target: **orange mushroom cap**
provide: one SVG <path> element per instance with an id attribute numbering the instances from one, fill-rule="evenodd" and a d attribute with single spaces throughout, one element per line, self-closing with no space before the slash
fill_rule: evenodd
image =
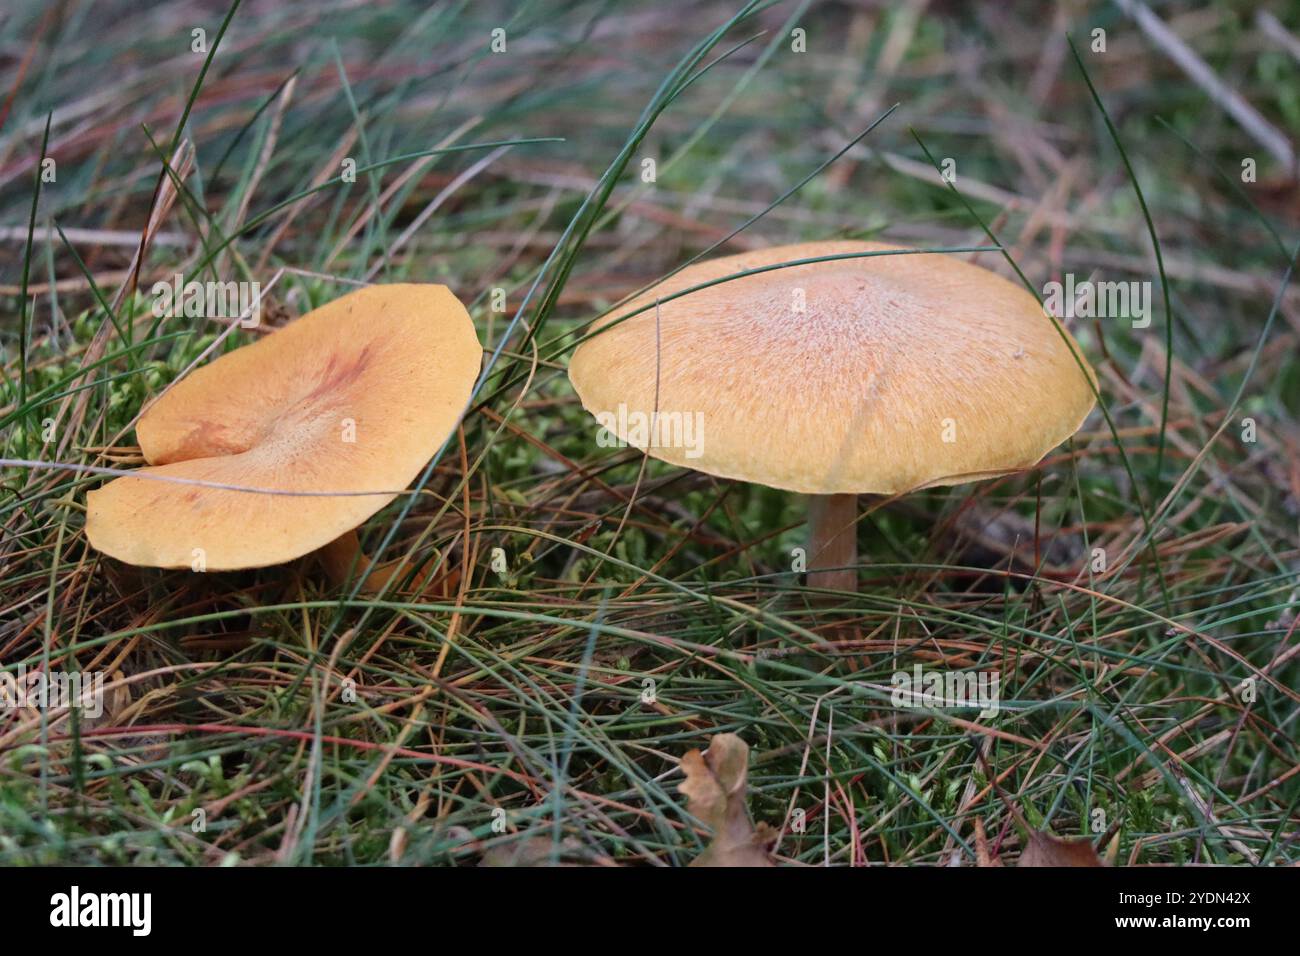
<path id="1" fill-rule="evenodd" d="M 665 461 L 715 475 L 809 494 L 898 493 L 929 485 L 954 484 L 1028 468 L 1080 427 L 1094 404 L 1092 372 L 1072 338 L 1060 332 L 1027 290 L 982 267 L 943 254 L 900 254 L 838 259 L 778 268 L 783 262 L 860 253 L 911 249 L 871 242 L 831 241 L 779 247 L 700 262 L 640 295 L 595 324 L 600 331 L 577 348 L 568 375 L 586 410 L 614 426 L 619 438 Z M 622 425 L 635 415 L 639 421 L 698 414 L 702 430 L 697 448 L 647 444 Z M 737 279 L 716 280 L 765 268 Z"/>
<path id="2" fill-rule="evenodd" d="M 394 284 L 367 287 L 340 297 L 259 340 L 195 370 L 158 399 L 141 417 L 135 430 L 148 467 L 88 493 L 86 532 L 93 547 L 130 564 L 170 568 L 193 567 L 200 556 L 207 571 L 272 566 L 310 553 L 360 525 L 413 481 L 459 422 L 480 369 L 482 351 L 470 317 L 459 300 L 441 285 Z M 157 478 L 259 489 L 241 491 Z"/>

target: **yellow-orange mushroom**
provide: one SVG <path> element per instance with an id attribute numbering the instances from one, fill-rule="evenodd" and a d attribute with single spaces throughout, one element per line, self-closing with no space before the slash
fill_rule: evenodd
<path id="1" fill-rule="evenodd" d="M 126 563 L 166 568 L 243 569 L 279 564 L 321 549 L 330 573 L 343 576 L 357 558 L 355 529 L 396 497 L 416 477 L 458 424 L 480 369 L 482 351 L 470 317 L 459 300 L 444 285 L 394 284 L 366 287 L 336 299 L 251 344 L 224 355 L 197 370 L 166 392 L 141 416 L 135 431 L 148 467 L 87 494 L 87 534 L 92 546 Z"/>
<path id="2" fill-rule="evenodd" d="M 572 357 L 569 376 L 585 408 L 619 432 L 618 438 L 662 460 L 710 474 L 810 494 L 809 583 L 815 587 L 855 590 L 857 494 L 896 494 L 928 486 L 956 484 L 1029 468 L 1080 427 L 1094 404 L 1093 374 L 1067 332 L 1064 338 L 1028 291 L 984 268 L 942 254 L 898 254 L 836 259 L 773 269 L 791 261 L 908 249 L 874 242 L 834 241 L 785 246 L 711 260 L 688 267 L 605 317 Z M 623 422 L 675 423 L 674 415 L 698 416 L 701 433 L 693 446 L 671 441 L 647 442 Z M 753 270 L 767 270 L 691 291 L 685 290 Z M 651 438 L 669 436 L 668 427 L 653 427 Z"/>

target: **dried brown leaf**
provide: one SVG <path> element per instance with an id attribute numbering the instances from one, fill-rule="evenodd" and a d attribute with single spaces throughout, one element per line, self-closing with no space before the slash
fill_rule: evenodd
<path id="1" fill-rule="evenodd" d="M 1031 830 L 1026 848 L 1022 851 L 1017 865 L 1021 867 L 1101 867 L 1105 865 L 1098 855 L 1090 840 L 1086 838 L 1068 839 L 1044 832 Z"/>
<path id="2" fill-rule="evenodd" d="M 737 735 L 726 733 L 713 736 L 707 751 L 692 750 L 681 759 L 681 766 L 686 778 L 677 788 L 687 798 L 689 811 L 708 826 L 713 833 L 713 839 L 704 852 L 692 862 L 690 866 L 741 867 L 773 867 L 769 850 L 775 836 L 766 825 L 755 827 L 750 818 L 746 801 L 747 785 L 748 746 Z"/>

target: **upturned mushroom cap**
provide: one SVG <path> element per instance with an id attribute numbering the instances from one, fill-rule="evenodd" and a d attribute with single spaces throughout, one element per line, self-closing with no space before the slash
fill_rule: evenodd
<path id="1" fill-rule="evenodd" d="M 655 301 L 720 278 L 795 260 L 906 248 L 869 242 L 837 241 L 786 246 L 712 260 L 688 267 L 597 323 L 601 329 L 640 309 L 644 310 L 582 343 L 573 355 L 568 373 L 586 409 L 614 426 L 620 440 L 645 448 L 631 423 L 658 410 L 657 435 L 669 432 L 664 413 L 701 414 L 698 447 L 659 446 L 646 449 L 653 457 L 711 474 L 809 494 L 866 493 L 894 494 L 931 485 L 954 484 L 1028 468 L 1079 428 L 1095 403 L 1092 389 L 1055 325 L 1028 291 L 988 270 L 942 254 L 901 254 L 833 260 L 767 271 L 709 286 L 655 306 Z"/>
<path id="2" fill-rule="evenodd" d="M 191 567 L 200 555 L 207 570 L 231 570 L 279 564 L 322 547 L 357 526 L 388 503 L 415 478 L 458 423 L 479 371 L 482 352 L 471 320 L 460 301 L 443 285 L 396 284 L 367 287 L 338 298 L 263 338 L 195 370 L 146 411 L 135 428 L 145 458 L 152 466 L 137 473 L 293 493 L 272 494 L 227 490 L 133 476 L 119 478 L 87 495 L 87 535 L 93 547 L 130 564 L 170 568 Z"/>

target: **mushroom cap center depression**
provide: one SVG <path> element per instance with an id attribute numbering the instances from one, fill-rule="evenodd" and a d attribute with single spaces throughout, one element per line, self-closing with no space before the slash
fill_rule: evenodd
<path id="1" fill-rule="evenodd" d="M 286 378 L 284 393 L 268 404 L 277 409 L 274 415 L 245 419 L 237 424 L 200 418 L 174 443 L 152 444 L 153 454 L 148 458 L 153 465 L 206 457 L 240 455 L 257 455 L 289 469 L 308 466 L 319 460 L 331 437 L 342 435 L 345 428 L 358 428 L 357 415 L 365 412 L 358 408 L 356 386 L 364 384 L 365 374 L 372 357 L 372 347 L 366 344 L 359 354 L 330 352 L 314 378 Z"/>

